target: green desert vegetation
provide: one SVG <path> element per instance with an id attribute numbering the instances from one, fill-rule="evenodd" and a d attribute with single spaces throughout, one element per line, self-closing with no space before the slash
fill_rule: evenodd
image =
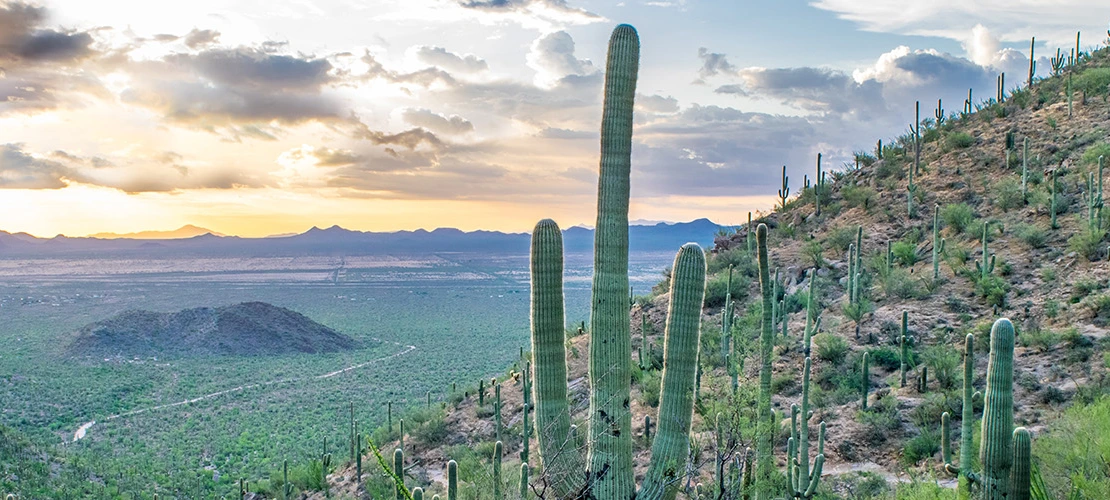
<path id="1" fill-rule="evenodd" d="M 358 332 L 369 325 L 404 333 L 405 343 L 355 334 L 366 346 L 356 351 L 274 359 L 89 360 L 53 368 L 64 385 L 43 384 L 47 369 L 28 361 L 0 375 L 8 390 L 0 436 L 0 488 L 21 497 L 193 498 L 259 494 L 266 498 L 449 498 L 745 499 L 752 498 L 996 499 L 1105 498 L 1109 496 L 1110 367 L 1107 218 L 1102 213 L 1102 144 L 1076 145 L 1105 111 L 1110 51 L 1089 52 L 1057 75 L 1008 96 L 1001 82 L 995 99 L 965 103 L 965 112 L 923 121 L 840 175 L 823 176 L 819 160 L 813 186 L 790 186 L 784 171 L 776 209 L 737 231 L 724 231 L 707 251 L 692 243 L 681 247 L 652 295 L 631 294 L 628 224 L 633 114 L 640 46 L 637 31 L 622 24 L 611 35 L 605 76 L 596 233 L 589 288 L 567 277 L 563 233 L 553 219 L 540 220 L 532 232 L 527 295 L 515 287 L 464 289 L 445 284 L 437 296 L 353 288 L 341 294 L 331 288 L 292 298 L 277 286 L 264 293 L 342 331 Z M 103 301 L 73 296 L 57 300 L 89 301 L 72 317 L 45 317 L 26 297 L 55 295 L 56 289 L 46 284 L 15 289 L 5 301 L 35 310 L 13 315 L 13 328 L 23 332 L 12 352 L 45 357 L 51 339 L 42 324 L 56 321 L 76 330 Z M 1020 165 L 994 157 L 993 167 L 977 165 L 970 154 L 997 155 L 1022 143 L 1007 136 L 1014 126 L 1033 152 L 1073 160 L 1068 168 L 1034 172 L 1045 182 L 1031 182 Z M 199 396 L 225 399 L 221 405 L 192 405 L 188 414 L 150 410 Z M 228 288 L 182 287 L 198 301 L 214 301 L 243 292 Z M 50 446 L 85 422 L 85 415 L 99 416 L 88 438 Z M 150 296 L 125 300 L 114 308 L 172 299 L 152 288 Z M 334 367 L 375 363 L 355 376 L 332 376 Z M 483 333 L 450 339 L 443 332 L 460 324 Z M 350 301 L 379 302 L 376 312 L 351 313 Z M 85 413 L 55 413 L 35 407 L 53 402 Z M 97 299 L 121 293 L 110 287 L 91 291 Z M 370 392 L 386 380 L 403 389 Z M 218 380 L 239 380 L 243 388 L 230 388 Z"/>

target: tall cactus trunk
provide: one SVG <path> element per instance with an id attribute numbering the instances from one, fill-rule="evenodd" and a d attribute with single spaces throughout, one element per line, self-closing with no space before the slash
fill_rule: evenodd
<path id="1" fill-rule="evenodd" d="M 657 433 L 653 443 L 651 462 L 640 493 L 635 497 L 642 500 L 673 499 L 678 489 L 676 485 L 685 474 L 694 399 L 694 387 L 700 336 L 700 314 L 704 299 L 706 264 L 703 252 L 697 244 L 689 243 L 682 247 L 674 261 L 670 291 L 671 297 L 665 331 L 664 364 Z"/>
<path id="2" fill-rule="evenodd" d="M 986 386 L 984 397 L 984 409 L 980 450 L 980 461 L 983 467 L 982 486 L 984 500 L 1006 500 L 1010 492 L 1010 476 L 1012 464 L 1013 404 L 1013 392 L 1012 388 L 1013 370 L 1014 327 L 1008 319 L 1003 318 L 996 321 L 992 329 Z"/>
<path id="3" fill-rule="evenodd" d="M 537 223 L 532 235 L 531 258 L 531 328 L 534 363 L 533 379 L 540 454 L 543 459 L 543 476 L 551 485 L 556 497 L 565 498 L 581 479 L 580 471 L 583 466 L 580 453 L 568 438 L 570 423 L 567 394 L 567 372 L 564 333 L 565 317 L 563 283 L 563 248 L 561 231 L 556 223 L 548 218 Z"/>
<path id="4" fill-rule="evenodd" d="M 757 403 L 757 423 L 756 461 L 757 471 L 755 499 L 760 500 L 768 500 L 773 497 L 770 487 L 771 479 L 774 473 L 774 466 L 772 458 L 772 440 L 771 431 L 773 427 L 771 408 L 772 359 L 774 340 L 770 314 L 772 305 L 769 256 L 767 247 L 768 231 L 766 224 L 760 224 L 757 229 L 757 254 L 762 304 L 761 335 L 761 348 L 760 388 Z M 785 313 L 783 319 L 785 325 L 786 320 Z"/>
<path id="5" fill-rule="evenodd" d="M 635 29 L 628 25 L 619 25 L 610 37 L 604 88 L 604 100 L 601 133 L 601 151 L 593 279 L 592 290 L 589 373 L 591 382 L 589 417 L 587 469 L 591 495 L 602 500 L 634 498 L 630 403 L 631 351 L 629 308 L 626 292 L 628 288 L 628 218 L 633 112 L 639 57 L 639 40 Z"/>

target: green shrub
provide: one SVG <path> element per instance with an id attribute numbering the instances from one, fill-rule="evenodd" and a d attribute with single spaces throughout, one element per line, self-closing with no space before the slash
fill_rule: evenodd
<path id="1" fill-rule="evenodd" d="M 822 333 L 813 337 L 812 340 L 816 346 L 816 352 L 817 358 L 834 364 L 842 362 L 849 351 L 849 347 L 846 341 L 842 338 L 836 335 L 829 333 Z"/>
<path id="2" fill-rule="evenodd" d="M 820 267 L 824 267 L 825 263 L 823 255 L 824 249 L 820 241 L 815 238 L 813 238 L 804 245 L 802 252 L 812 266 L 820 268 Z"/>
<path id="3" fill-rule="evenodd" d="M 891 348 L 884 347 L 868 351 L 869 363 L 882 368 L 888 371 L 900 370 L 900 354 Z"/>
<path id="4" fill-rule="evenodd" d="M 1081 157 L 1080 163 L 1087 166 L 1097 166 L 1099 156 L 1104 156 L 1106 159 L 1110 159 L 1110 143 L 1100 143 L 1088 147 L 1084 152 Z M 1104 166 L 1106 160 L 1104 158 Z"/>
<path id="5" fill-rule="evenodd" d="M 1007 177 L 994 184 L 992 189 L 996 196 L 994 202 L 1001 210 L 1006 211 L 1012 210 L 1020 207 L 1024 205 L 1024 201 L 1022 197 L 1021 186 L 1019 181 L 1011 177 Z"/>
<path id="6" fill-rule="evenodd" d="M 930 458 L 937 454 L 940 450 L 940 438 L 938 433 L 930 428 L 926 428 L 921 433 L 906 442 L 903 453 L 903 464 L 910 466 L 917 464 L 922 460 Z"/>
<path id="7" fill-rule="evenodd" d="M 433 447 L 443 443 L 448 434 L 447 426 L 443 412 L 437 409 L 428 419 L 412 427 L 407 427 L 406 432 L 413 438 L 429 447 Z M 406 419 L 406 424 L 410 421 Z"/>
<path id="8" fill-rule="evenodd" d="M 1068 239 L 1069 249 L 1081 255 L 1089 261 L 1094 262 L 1099 260 L 1100 253 L 1102 249 L 1102 242 L 1106 239 L 1107 232 L 1105 229 L 1097 228 L 1093 228 L 1087 225 L 1086 221 L 1082 221 L 1083 229 Z"/>
<path id="9" fill-rule="evenodd" d="M 998 306 L 1000 307 L 1005 305 L 1006 296 L 1011 286 L 1000 276 L 990 275 L 985 278 L 979 279 L 976 283 L 976 293 L 981 297 L 985 299 L 988 305 Z"/>
<path id="10" fill-rule="evenodd" d="M 912 267 L 918 260 L 917 248 L 915 244 L 908 241 L 898 241 L 893 243 L 892 248 L 892 252 L 895 259 L 899 264 L 905 267 Z"/>
<path id="11" fill-rule="evenodd" d="M 944 389 L 950 389 L 956 386 L 957 373 L 961 363 L 961 356 L 956 350 L 944 344 L 939 344 L 925 348 L 922 352 L 922 358 L 923 362 L 930 370 L 932 377 L 937 381 L 939 386 Z"/>
<path id="12" fill-rule="evenodd" d="M 963 132 L 955 132 L 948 135 L 946 142 L 949 147 L 955 149 L 960 149 L 967 148 L 975 144 L 976 140 L 970 134 Z"/>
<path id="13" fill-rule="evenodd" d="M 720 307 L 724 305 L 726 294 L 728 291 L 728 273 L 725 269 L 707 280 L 705 292 L 704 306 L 710 308 Z M 747 294 L 747 289 L 749 285 L 749 278 L 742 274 L 738 273 L 734 270 L 732 282 L 732 295 L 734 300 Z"/>
<path id="14" fill-rule="evenodd" d="M 1048 329 L 1037 329 L 1024 332 L 1017 340 L 1019 344 L 1025 347 L 1038 349 L 1041 352 L 1046 352 L 1054 348 L 1059 343 L 1060 335 Z"/>
<path id="15" fill-rule="evenodd" d="M 972 208 L 965 203 L 955 203 L 953 204 L 947 204 L 942 207 L 940 215 L 945 225 L 955 234 L 962 234 L 974 220 L 974 212 Z"/>
<path id="16" fill-rule="evenodd" d="M 661 387 L 661 371 L 652 371 L 645 374 L 642 379 L 641 392 L 641 402 L 646 406 L 654 408 L 659 406 Z"/>
<path id="17" fill-rule="evenodd" d="M 1051 498 L 1110 498 L 1110 470 L 1106 466 L 1106 458 L 1110 456 L 1110 434 L 1105 431 L 1110 428 L 1110 397 L 1104 397 L 1089 405 L 1076 405 L 1067 410 L 1063 416 L 1052 423 L 1046 432 L 1040 433 L 1033 442 L 1033 454 L 1038 458 L 1039 470 Z"/>
<path id="18" fill-rule="evenodd" d="M 846 204 L 850 207 L 860 207 L 867 211 L 874 204 L 877 194 L 874 189 L 867 186 L 852 185 L 840 190 Z"/>
<path id="19" fill-rule="evenodd" d="M 919 281 L 915 279 L 909 271 L 901 268 L 896 268 L 891 270 L 886 276 L 881 278 L 880 285 L 887 297 L 891 298 L 906 299 L 912 299 L 920 297 L 922 293 Z"/>
<path id="20" fill-rule="evenodd" d="M 857 231 L 856 227 L 851 227 L 846 226 L 836 228 L 829 232 L 825 239 L 825 245 L 830 248 L 843 252 L 847 251 L 850 244 L 854 244 Z"/>
<path id="21" fill-rule="evenodd" d="M 1106 294 L 1101 294 L 1090 298 L 1084 301 L 1086 307 L 1091 313 L 1094 319 L 1095 324 L 1102 326 L 1106 325 L 1110 319 L 1110 295 Z"/>
<path id="22" fill-rule="evenodd" d="M 1015 233 L 1019 239 L 1031 248 L 1036 249 L 1043 248 L 1047 242 L 1048 232 L 1046 228 L 1034 223 L 1028 224 L 1019 224 L 1015 229 Z"/>
<path id="23" fill-rule="evenodd" d="M 1089 97 L 1094 96 L 1107 96 L 1110 91 L 1110 68 L 1102 67 L 1092 67 L 1085 70 L 1075 77 L 1073 83 L 1073 88 L 1078 91 L 1086 92 Z"/>

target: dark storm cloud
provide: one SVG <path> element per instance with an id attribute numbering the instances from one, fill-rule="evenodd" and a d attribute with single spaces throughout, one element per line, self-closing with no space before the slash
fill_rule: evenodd
<path id="1" fill-rule="evenodd" d="M 443 47 L 429 46 L 421 46 L 416 49 L 417 58 L 422 62 L 452 72 L 471 73 L 483 71 L 488 69 L 488 65 L 486 61 L 472 54 L 460 55 L 449 51 Z"/>
<path id="2" fill-rule="evenodd" d="M 10 71 L 11 66 L 32 65 L 38 63 L 68 63 L 88 58 L 97 53 L 91 48 L 94 41 L 89 32 L 71 31 L 58 31 L 41 26 L 46 17 L 46 9 L 21 2 L 0 3 L 0 61 L 8 61 L 5 65 Z"/>

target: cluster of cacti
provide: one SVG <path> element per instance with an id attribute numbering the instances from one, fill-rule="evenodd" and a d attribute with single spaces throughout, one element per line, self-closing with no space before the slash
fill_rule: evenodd
<path id="1" fill-rule="evenodd" d="M 597 224 L 595 229 L 593 292 L 591 310 L 589 374 L 590 380 L 588 447 L 585 470 L 578 466 L 579 455 L 568 435 L 567 384 L 562 332 L 561 243 L 555 223 L 541 220 L 534 233 L 532 253 L 533 284 L 532 324 L 538 435 L 546 480 L 556 497 L 567 497 L 573 492 L 600 499 L 633 498 L 658 499 L 673 495 L 675 478 L 685 473 L 700 332 L 700 315 L 705 285 L 705 263 L 703 251 L 695 244 L 684 245 L 676 257 L 671 280 L 671 297 L 666 324 L 659 427 L 652 445 L 652 460 L 639 495 L 633 484 L 630 397 L 630 350 L 629 308 L 624 291 L 628 286 L 628 215 L 632 114 L 638 64 L 639 42 L 634 28 L 623 24 L 615 29 L 610 41 L 605 77 Z"/>
<path id="2" fill-rule="evenodd" d="M 947 472 L 960 475 L 959 489 L 963 495 L 970 494 L 971 484 L 978 484 L 983 500 L 1028 499 L 1030 492 L 1030 434 L 1025 428 L 1013 428 L 1013 354 L 1015 329 L 1008 319 L 1003 318 L 996 321 L 991 330 L 990 350 L 988 363 L 979 455 L 982 474 L 972 472 L 970 459 L 972 446 L 973 394 L 972 384 L 974 361 L 973 350 L 974 336 L 969 334 L 965 340 L 963 403 L 961 429 L 960 462 L 959 467 L 953 466 L 950 454 L 949 417 L 946 411 L 942 416 L 942 456 Z"/>
<path id="3" fill-rule="evenodd" d="M 811 470 L 809 460 L 809 427 L 808 420 L 811 413 L 809 409 L 809 396 L 811 360 L 807 355 L 804 361 L 801 406 L 791 405 L 791 436 L 788 440 L 788 450 L 787 475 L 791 490 L 789 495 L 793 498 L 812 498 L 816 491 L 821 474 L 824 461 L 824 453 L 825 422 L 820 422 L 818 441 L 818 451 Z"/>
<path id="4" fill-rule="evenodd" d="M 784 210 L 785 209 L 786 201 L 789 195 L 789 179 L 786 173 L 786 168 L 785 164 L 782 168 L 782 187 L 778 190 L 778 194 L 780 201 L 780 208 Z"/>
<path id="5" fill-rule="evenodd" d="M 933 244 L 932 253 L 933 275 L 933 280 L 939 280 L 940 276 L 940 269 L 939 264 L 940 262 L 939 255 L 944 252 L 946 243 L 945 239 L 940 237 L 939 224 L 940 219 L 939 214 L 940 207 L 938 203 L 934 207 L 933 230 Z"/>

